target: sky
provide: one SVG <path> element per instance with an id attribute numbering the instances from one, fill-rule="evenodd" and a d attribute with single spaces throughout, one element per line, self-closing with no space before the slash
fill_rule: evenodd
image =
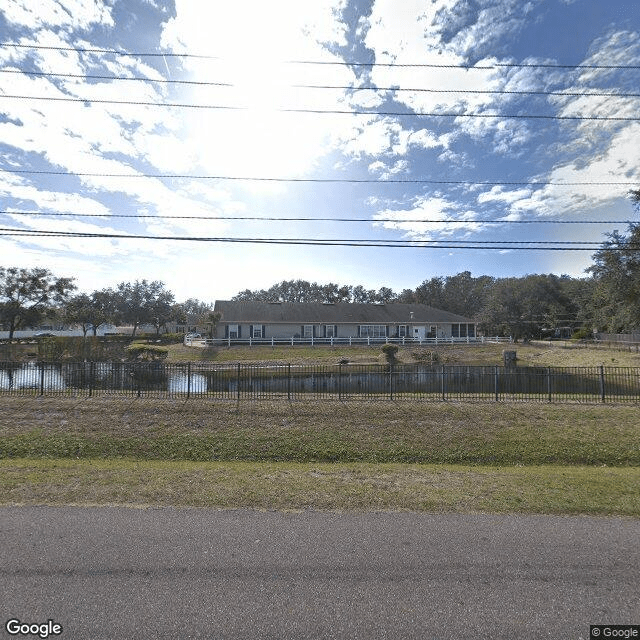
<path id="1" fill-rule="evenodd" d="M 635 215 L 627 193 L 640 185 L 640 13 L 636 0 L 260 0 L 37 0 L 2 0 L 0 15 L 0 249 L 3 266 L 46 267 L 59 276 L 74 277 L 79 290 L 89 292 L 136 279 L 162 280 L 180 301 L 193 297 L 209 302 L 292 279 L 403 289 L 414 288 L 427 279 L 461 272 L 504 277 L 546 272 L 584 277 L 595 249 L 615 229 L 623 231 Z"/>

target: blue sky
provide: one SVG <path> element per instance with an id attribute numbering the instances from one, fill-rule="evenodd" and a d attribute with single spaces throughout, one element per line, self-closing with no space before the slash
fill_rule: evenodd
<path id="1" fill-rule="evenodd" d="M 89 291 L 140 278 L 163 280 L 178 298 L 225 299 L 244 289 L 264 288 L 287 278 L 371 287 L 413 288 L 430 277 L 469 270 L 474 275 L 508 276 L 550 272 L 581 276 L 592 260 L 589 251 L 488 250 L 486 242 L 597 242 L 634 215 L 626 193 L 640 184 L 640 97 L 640 69 L 610 68 L 640 65 L 640 15 L 636 0 L 287 0 L 231 2 L 180 0 L 5 0 L 0 9 L 0 196 L 4 230 L 92 233 L 125 236 L 338 239 L 391 243 L 405 240 L 405 247 L 311 246 L 0 234 L 4 266 L 46 266 L 59 275 L 76 277 L 79 289 Z M 329 218 L 325 221 L 274 221 L 283 218 Z M 279 180 L 206 179 L 201 176 Z M 455 248 L 427 248 L 436 241 Z M 549 224 L 550 219 L 581 224 Z"/>

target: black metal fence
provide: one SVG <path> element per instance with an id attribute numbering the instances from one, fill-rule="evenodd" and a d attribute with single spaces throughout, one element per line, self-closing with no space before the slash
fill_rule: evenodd
<path id="1" fill-rule="evenodd" d="M 143 397 L 188 399 L 194 397 L 233 400 L 279 398 L 291 400 L 303 398 L 324 399 L 406 399 L 432 401 L 462 400 L 568 402 L 640 402 L 640 368 L 598 367 L 516 367 L 413 364 L 375 365 L 344 364 L 304 366 L 218 365 L 214 363 L 169 364 L 161 362 L 132 363 L 112 362 L 0 363 L 0 394 L 94 396 L 125 395 Z"/>

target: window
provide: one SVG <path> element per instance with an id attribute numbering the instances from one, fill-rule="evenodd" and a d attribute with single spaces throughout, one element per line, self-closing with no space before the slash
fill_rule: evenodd
<path id="1" fill-rule="evenodd" d="M 407 336 L 408 334 L 408 327 L 405 325 L 399 325 L 398 328 L 398 336 L 399 338 L 403 338 Z"/>
<path id="2" fill-rule="evenodd" d="M 306 338 L 313 338 L 314 334 L 313 329 L 313 325 L 304 325 L 303 328 L 303 337 Z"/>
<path id="3" fill-rule="evenodd" d="M 336 329 L 335 325 L 326 325 L 325 328 L 325 337 L 328 338 L 332 338 L 336 337 L 336 333 L 335 329 Z"/>
<path id="4" fill-rule="evenodd" d="M 262 325 L 253 325 L 252 328 L 252 338 L 255 339 L 259 339 L 263 338 L 263 336 Z"/>
<path id="5" fill-rule="evenodd" d="M 462 338 L 471 337 L 475 337 L 475 324 L 468 324 L 462 323 L 460 324 L 452 324 L 452 337 L 456 338 L 458 337 Z"/>
<path id="6" fill-rule="evenodd" d="M 231 339 L 238 339 L 239 335 L 238 327 L 237 323 L 232 325 L 228 325 L 228 337 Z"/>
<path id="7" fill-rule="evenodd" d="M 386 325 L 360 325 L 360 337 L 378 338 L 382 338 L 386 337 Z"/>

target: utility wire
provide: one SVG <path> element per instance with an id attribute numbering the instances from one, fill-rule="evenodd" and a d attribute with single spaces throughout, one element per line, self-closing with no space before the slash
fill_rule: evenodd
<path id="1" fill-rule="evenodd" d="M 524 90 L 520 91 L 512 90 L 476 90 L 423 88 L 392 86 L 386 87 L 368 86 L 305 84 L 286 84 L 281 88 L 295 88 L 354 91 L 393 92 L 421 92 L 441 94 L 507 95 L 533 95 L 579 97 L 618 97 L 623 98 L 640 97 L 640 93 L 623 93 L 612 91 L 590 91 L 578 92 L 560 91 Z M 176 85 L 199 86 L 209 86 L 231 88 L 244 86 L 236 83 L 139 77 L 141 76 L 129 76 L 43 72 L 18 69 L 0 69 L 0 73 L 22 74 L 40 77 L 49 77 L 94 80 L 131 81 Z M 282 85 L 272 85 L 278 87 Z"/>
<path id="2" fill-rule="evenodd" d="M 501 186 L 637 186 L 637 181 L 579 181 L 565 182 L 543 181 L 487 181 L 453 180 L 411 179 L 390 179 L 386 180 L 374 179 L 332 178 L 300 178 L 278 177 L 237 176 L 201 174 L 139 173 L 118 173 L 76 172 L 45 170 L 18 169 L 10 167 L 0 167 L 0 172 L 8 173 L 38 175 L 48 175 L 80 177 L 125 178 L 187 179 L 202 180 L 275 182 L 304 183 L 314 183 L 377 184 L 425 184 L 448 185 Z"/>
<path id="3" fill-rule="evenodd" d="M 391 240 L 380 241 L 368 240 L 320 239 L 292 238 L 249 238 L 227 237 L 175 236 L 156 236 L 137 234 L 115 234 L 79 232 L 66 232 L 35 230 L 23 230 L 12 228 L 0 228 L 0 236 L 35 237 L 95 238 L 108 239 L 137 239 L 171 241 L 186 241 L 216 243 L 240 243 L 278 245 L 335 246 L 364 247 L 454 249 L 475 250 L 523 250 L 562 251 L 595 251 L 593 245 L 601 246 L 601 243 L 589 242 L 569 242 L 563 243 L 547 241 L 507 241 L 503 242 L 485 241 Z M 640 243 L 627 243 L 626 247 L 609 247 L 609 249 L 619 251 L 640 250 Z"/>
<path id="4" fill-rule="evenodd" d="M 484 70 L 504 67 L 509 68 L 542 68 L 565 69 L 622 69 L 631 70 L 640 69 L 640 65 L 613 65 L 579 64 L 531 63 L 490 63 L 486 65 L 418 63 L 374 62 L 366 62 L 353 60 L 347 61 L 291 60 L 281 60 L 281 64 L 290 64 L 332 66 L 390 67 L 395 68 L 441 68 L 446 69 L 457 68 L 469 70 Z M 229 59 L 224 57 L 202 54 L 167 52 L 130 52 L 122 50 L 99 48 L 86 48 L 3 42 L 0 47 L 10 47 L 26 49 L 62 51 L 72 51 L 78 53 L 89 53 L 108 54 L 129 57 L 180 58 L 188 58 L 225 61 Z"/>
<path id="5" fill-rule="evenodd" d="M 0 210 L 0 214 L 46 217 L 83 217 L 106 218 L 153 219 L 178 220 L 237 221 L 282 222 L 311 222 L 372 223 L 384 222 L 401 223 L 474 224 L 632 224 L 639 224 L 630 220 L 567 220 L 549 219 L 527 220 L 467 220 L 425 219 L 371 218 L 341 218 L 319 217 L 271 217 L 249 216 L 216 216 L 194 215 L 161 215 L 155 214 L 79 213 L 57 212 L 23 211 Z"/>
<path id="6" fill-rule="evenodd" d="M 267 111 L 287 113 L 305 113 L 317 115 L 361 115 L 407 117 L 456 118 L 492 118 L 515 119 L 533 119 L 575 121 L 640 121 L 640 116 L 596 116 L 525 114 L 508 114 L 433 112 L 416 112 L 345 110 L 330 110 L 299 108 L 281 108 L 265 109 L 258 107 L 184 103 L 163 103 L 147 101 L 137 101 L 102 99 L 41 96 L 35 96 L 0 94 L 0 98 L 5 99 L 33 100 L 46 101 L 80 103 L 109 104 L 174 108 L 187 108 L 209 110 L 232 111 Z"/>

